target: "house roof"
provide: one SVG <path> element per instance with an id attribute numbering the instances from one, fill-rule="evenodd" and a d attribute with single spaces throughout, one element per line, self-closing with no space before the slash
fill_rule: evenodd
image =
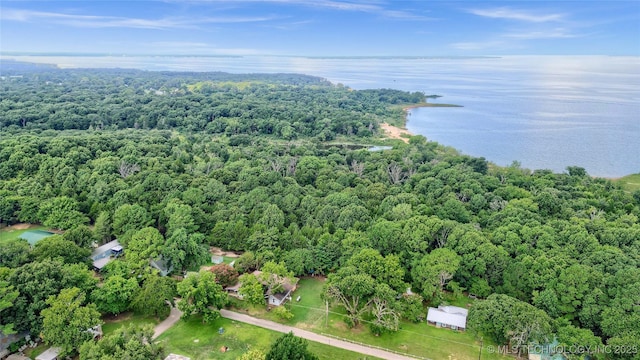
<path id="1" fill-rule="evenodd" d="M 444 324 L 450 326 L 455 326 L 461 328 L 466 328 L 466 321 L 467 315 L 462 313 L 455 313 L 447 312 L 439 308 L 432 308 L 428 308 L 427 321 L 432 322 Z"/>
<path id="2" fill-rule="evenodd" d="M 106 257 L 93 261 L 93 267 L 99 270 L 100 270 L 114 259 L 110 257 Z"/>
<path id="3" fill-rule="evenodd" d="M 438 309 L 443 311 L 447 313 L 457 314 L 461 314 L 467 316 L 468 316 L 468 309 L 460 307 L 452 306 L 439 306 Z"/>
<path id="4" fill-rule="evenodd" d="M 17 354 L 11 354 L 4 360 L 30 360 L 30 358 L 28 357 Z"/>
<path id="5" fill-rule="evenodd" d="M 112 249 L 112 248 L 119 247 L 121 248 L 121 245 L 117 239 L 100 246 L 94 249 L 91 255 L 91 258 L 95 260 L 94 257 L 99 256 Z"/>
<path id="6" fill-rule="evenodd" d="M 57 357 L 61 350 L 60 348 L 52 347 L 51 347 L 36 357 L 36 360 L 52 360 L 57 359 Z"/>
<path id="7" fill-rule="evenodd" d="M 229 286 L 225 287 L 225 290 L 228 291 L 233 291 L 237 292 L 242 285 L 242 283 L 241 282 L 237 282 L 237 283 L 231 286 Z"/>
<path id="8" fill-rule="evenodd" d="M 40 230 L 31 230 L 23 233 L 18 237 L 25 240 L 33 247 L 37 243 L 43 239 L 57 234 L 48 231 Z"/>
<path id="9" fill-rule="evenodd" d="M 161 276 L 165 276 L 173 270 L 173 266 L 169 267 L 166 261 L 160 257 L 160 258 L 153 260 L 150 261 L 150 265 L 156 269 L 159 270 Z"/>

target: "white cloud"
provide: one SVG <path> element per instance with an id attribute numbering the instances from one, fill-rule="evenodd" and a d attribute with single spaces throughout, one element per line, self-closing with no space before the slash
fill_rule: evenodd
<path id="1" fill-rule="evenodd" d="M 63 25 L 85 28 L 127 28 L 150 29 L 193 28 L 201 24 L 260 22 L 276 19 L 273 17 L 203 17 L 150 19 L 106 16 L 83 15 L 15 9 L 2 8 L 0 12 L 0 19 L 5 21 L 40 22 L 48 22 Z"/>
<path id="2" fill-rule="evenodd" d="M 537 31 L 520 32 L 508 33 L 502 36 L 507 38 L 528 40 L 539 39 L 544 39 L 575 38 L 581 36 L 576 34 L 570 33 L 568 30 L 561 28 Z"/>
<path id="3" fill-rule="evenodd" d="M 483 9 L 470 9 L 468 12 L 475 15 L 484 17 L 500 19 L 513 20 L 536 23 L 563 21 L 566 15 L 557 13 L 543 14 L 538 14 L 520 10 L 513 9 L 508 7 L 499 7 L 501 8 Z"/>

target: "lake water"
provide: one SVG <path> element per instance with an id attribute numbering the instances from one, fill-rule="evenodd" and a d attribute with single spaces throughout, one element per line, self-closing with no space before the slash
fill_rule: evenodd
<path id="1" fill-rule="evenodd" d="M 239 73 L 290 72 L 320 76 L 356 89 L 375 88 L 391 88 L 442 95 L 438 102 L 458 104 L 463 108 L 423 108 L 410 110 L 407 127 L 410 131 L 474 156 L 482 156 L 499 165 L 510 165 L 514 160 L 531 169 L 549 169 L 560 173 L 568 166 L 582 166 L 593 176 L 614 177 L 640 172 L 640 57 L 577 56 L 573 57 L 545 56 L 520 56 L 493 58 L 366 58 L 244 57 L 169 57 L 165 56 L 129 57 L 99 56 L 4 56 L 17 60 L 57 64 L 62 67 L 115 67 L 151 70 L 220 71 Z"/>

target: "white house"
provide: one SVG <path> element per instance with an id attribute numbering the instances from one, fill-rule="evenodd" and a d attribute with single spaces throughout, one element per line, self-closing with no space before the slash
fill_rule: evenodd
<path id="1" fill-rule="evenodd" d="M 435 325 L 437 327 L 444 327 L 456 330 L 466 330 L 466 322 L 468 314 L 468 310 L 464 308 L 453 306 L 440 306 L 436 308 L 429 307 L 428 311 L 427 318 L 428 323 Z"/>

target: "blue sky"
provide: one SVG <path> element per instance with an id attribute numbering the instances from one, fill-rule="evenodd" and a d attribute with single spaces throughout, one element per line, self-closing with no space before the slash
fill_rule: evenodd
<path id="1" fill-rule="evenodd" d="M 572 1 L 509 1 L 369 0 L 250 0 L 80 1 L 45 1 L 3 0 L 0 4 L 0 52 L 135 54 L 271 55 L 324 56 L 435 56 L 522 55 L 640 55 L 640 0 Z"/>

